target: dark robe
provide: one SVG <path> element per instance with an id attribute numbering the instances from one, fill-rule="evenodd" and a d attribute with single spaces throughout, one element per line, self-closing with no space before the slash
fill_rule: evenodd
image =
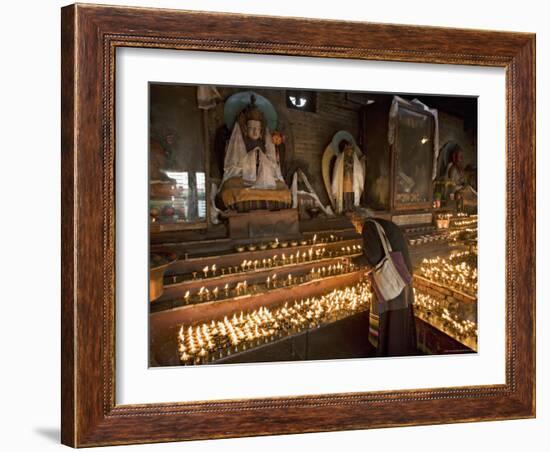
<path id="1" fill-rule="evenodd" d="M 400 295 L 394 299 L 389 300 L 382 305 L 377 302 L 376 295 L 373 295 L 372 313 L 371 328 L 377 329 L 378 342 L 377 347 L 377 356 L 404 356 L 417 354 L 415 322 L 413 310 L 414 296 L 412 283 L 404 288 Z M 362 230 L 364 258 L 370 266 L 375 266 L 384 256 L 384 251 L 375 225 L 370 221 L 366 221 Z M 407 242 L 400 228 L 393 222 L 378 218 L 374 220 L 382 226 L 391 245 L 393 251 L 401 251 L 406 265 L 412 276 L 413 270 L 409 254 Z"/>

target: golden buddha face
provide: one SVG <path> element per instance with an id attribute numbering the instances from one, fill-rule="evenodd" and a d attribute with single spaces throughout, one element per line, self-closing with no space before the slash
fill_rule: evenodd
<path id="1" fill-rule="evenodd" d="M 246 127 L 247 135 L 250 139 L 255 140 L 256 140 L 260 139 L 262 130 L 262 125 L 261 121 L 255 120 L 248 120 L 246 124 Z"/>

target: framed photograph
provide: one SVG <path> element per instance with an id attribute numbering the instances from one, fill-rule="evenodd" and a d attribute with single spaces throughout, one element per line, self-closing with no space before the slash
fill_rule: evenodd
<path id="1" fill-rule="evenodd" d="M 76 4 L 62 8 L 62 443 L 78 447 L 523 418 L 535 417 L 535 38 L 533 34 Z"/>

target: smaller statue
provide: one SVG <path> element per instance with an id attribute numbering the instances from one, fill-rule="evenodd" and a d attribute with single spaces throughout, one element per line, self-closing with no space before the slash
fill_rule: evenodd
<path id="1" fill-rule="evenodd" d="M 334 210 L 337 214 L 352 211 L 359 205 L 360 199 L 364 189 L 365 173 L 365 157 L 357 146 L 351 134 L 345 131 L 339 131 L 335 136 L 324 152 L 322 163 L 323 177 L 330 200 Z M 336 157 L 333 168 L 332 173 L 330 171 L 331 160 Z"/>
<path id="2" fill-rule="evenodd" d="M 434 185 L 434 190 L 443 202 L 455 201 L 457 210 L 462 211 L 475 212 L 477 208 L 477 192 L 475 188 L 477 176 L 471 165 L 464 166 L 464 152 L 461 146 L 455 142 L 448 142 L 443 147 L 440 153 L 439 161 L 438 165 L 439 169 L 439 176 Z"/>
<path id="3" fill-rule="evenodd" d="M 460 188 L 465 185 L 465 181 L 464 158 L 463 149 L 458 146 L 454 148 L 451 154 L 451 161 L 447 167 L 447 178 L 454 183 L 457 188 Z"/>
<path id="4" fill-rule="evenodd" d="M 354 161 L 354 149 L 353 144 L 345 140 L 342 140 L 339 145 L 340 157 L 343 162 L 342 192 L 343 198 L 343 210 L 347 212 L 353 210 L 355 199 L 353 185 Z M 333 174 L 333 195 L 337 196 L 339 188 L 338 184 L 334 184 L 337 178 Z M 336 174 L 336 165 L 335 167 L 335 172 Z M 338 157 L 336 162 L 338 163 Z"/>

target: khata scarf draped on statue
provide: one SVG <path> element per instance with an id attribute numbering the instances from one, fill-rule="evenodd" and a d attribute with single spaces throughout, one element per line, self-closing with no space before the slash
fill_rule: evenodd
<path id="1" fill-rule="evenodd" d="M 275 146 L 272 141 L 269 128 L 265 128 L 265 153 L 258 147 L 252 150 L 247 151 L 241 129 L 237 121 L 233 129 L 224 160 L 224 174 L 222 183 L 231 178 L 236 177 L 241 177 L 245 183 L 250 184 L 250 188 L 272 189 L 276 188 L 276 181 L 283 181 L 281 171 L 277 163 Z"/>
<path id="2" fill-rule="evenodd" d="M 332 194 L 336 202 L 336 211 L 339 212 L 343 211 L 343 197 L 344 161 L 345 156 L 344 152 L 340 152 L 336 159 L 334 169 L 334 177 L 332 183 Z M 353 181 L 354 203 L 355 207 L 359 205 L 361 195 L 364 187 L 365 171 L 364 166 L 359 159 L 355 151 L 353 154 Z"/>

